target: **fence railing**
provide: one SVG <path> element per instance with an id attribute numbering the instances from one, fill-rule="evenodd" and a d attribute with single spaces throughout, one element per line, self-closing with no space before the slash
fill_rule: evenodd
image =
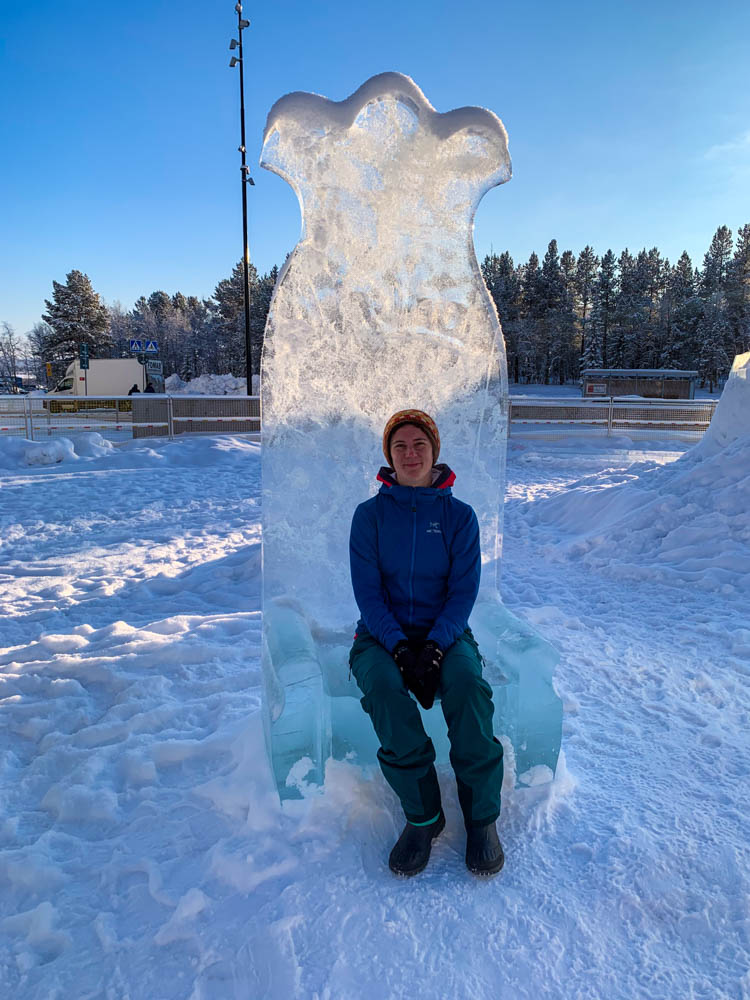
<path id="1" fill-rule="evenodd" d="M 145 393 L 130 397 L 0 396 L 0 436 L 16 435 L 35 440 L 92 430 L 112 440 L 162 436 L 170 438 L 187 433 L 259 433 L 261 426 L 260 397 L 163 395 Z M 522 433 L 552 439 L 578 434 L 609 436 L 620 434 L 635 438 L 699 440 L 709 426 L 716 404 L 716 400 L 661 400 L 602 398 L 598 399 L 511 397 L 509 407 L 509 433 Z"/>
<path id="2" fill-rule="evenodd" d="M 717 400 L 690 400 L 632 399 L 612 397 L 600 397 L 596 399 L 511 397 L 509 411 L 509 433 L 529 433 L 550 439 L 560 438 L 574 434 L 583 434 L 605 436 L 622 435 L 637 439 L 649 438 L 699 441 L 707 429 L 717 404 Z"/>
<path id="3" fill-rule="evenodd" d="M 19 435 L 31 440 L 37 440 L 85 431 L 95 431 L 112 440 L 159 436 L 172 438 L 185 433 L 256 433 L 260 431 L 260 397 L 222 396 L 174 396 L 144 393 L 128 397 L 12 396 L 0 396 L 0 436 Z"/>

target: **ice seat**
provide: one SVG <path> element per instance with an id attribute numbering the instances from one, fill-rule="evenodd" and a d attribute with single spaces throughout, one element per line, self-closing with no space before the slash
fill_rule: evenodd
<path id="1" fill-rule="evenodd" d="M 271 604 L 264 610 L 269 647 L 264 658 L 266 735 L 276 783 L 281 799 L 299 797 L 298 784 L 287 781 L 294 765 L 304 757 L 311 763 L 305 779 L 309 783 L 322 783 L 327 758 L 349 758 L 360 764 L 375 764 L 378 743 L 368 717 L 360 706 L 361 693 L 349 671 L 348 658 L 353 632 L 319 632 L 315 637 L 302 609 L 282 601 Z M 513 767 L 517 786 L 540 781 L 546 768 L 553 777 L 561 744 L 562 707 L 552 683 L 558 655 L 554 648 L 526 623 L 515 616 L 498 601 L 484 599 L 476 604 L 470 624 L 485 660 L 484 674 L 493 689 L 495 735 L 514 751 L 507 763 Z M 448 763 L 450 751 L 445 721 L 438 705 L 429 711 L 421 710 L 426 731 L 434 742 L 438 763 Z"/>

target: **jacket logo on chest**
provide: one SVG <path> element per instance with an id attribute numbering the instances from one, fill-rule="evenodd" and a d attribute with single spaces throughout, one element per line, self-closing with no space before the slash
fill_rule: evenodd
<path id="1" fill-rule="evenodd" d="M 426 533 L 438 533 L 442 534 L 440 523 L 436 522 L 430 521 L 429 526 L 426 530 Z"/>

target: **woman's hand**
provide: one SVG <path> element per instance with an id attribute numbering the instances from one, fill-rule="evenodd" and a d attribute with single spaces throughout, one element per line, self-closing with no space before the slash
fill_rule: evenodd
<path id="1" fill-rule="evenodd" d="M 402 675 L 407 688 L 412 691 L 422 707 L 428 709 L 432 707 L 440 682 L 440 669 L 443 657 L 443 651 L 438 644 L 431 640 L 424 643 L 416 654 L 407 640 L 400 640 L 392 652 L 393 657 Z"/>
<path id="2" fill-rule="evenodd" d="M 412 675 L 416 666 L 417 658 L 408 641 L 403 639 L 397 643 L 392 652 L 392 656 L 402 675 L 406 678 Z"/>
<path id="3" fill-rule="evenodd" d="M 439 675 L 444 653 L 440 646 L 433 640 L 427 640 L 422 647 L 419 653 L 417 661 L 417 669 L 423 673 L 434 673 Z"/>

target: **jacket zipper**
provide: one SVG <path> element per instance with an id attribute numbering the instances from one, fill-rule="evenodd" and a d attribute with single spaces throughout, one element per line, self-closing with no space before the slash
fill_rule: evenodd
<path id="1" fill-rule="evenodd" d="M 412 487 L 412 507 L 413 521 L 412 542 L 411 561 L 409 581 L 409 621 L 410 627 L 413 623 L 413 579 L 415 560 L 416 534 L 416 524 L 417 520 L 416 515 L 417 510 L 416 501 L 416 489 Z"/>

